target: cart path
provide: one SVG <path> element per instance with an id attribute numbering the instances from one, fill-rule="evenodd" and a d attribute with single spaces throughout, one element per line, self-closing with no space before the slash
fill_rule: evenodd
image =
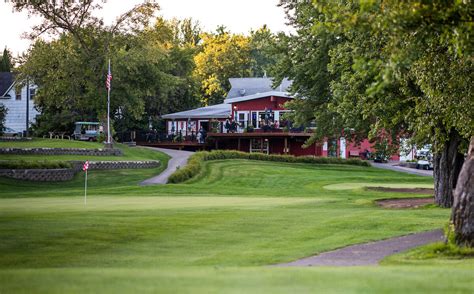
<path id="1" fill-rule="evenodd" d="M 383 258 L 412 248 L 431 243 L 444 240 L 444 235 L 442 229 L 412 234 L 369 243 L 354 245 L 332 251 L 327 252 L 314 256 L 294 261 L 289 263 L 277 264 L 276 266 L 284 267 L 293 266 L 356 266 L 377 265 Z"/>
<path id="2" fill-rule="evenodd" d="M 140 147 L 142 148 L 146 148 L 157 151 L 163 152 L 171 157 L 169 161 L 168 160 L 168 165 L 166 169 L 158 175 L 154 177 L 147 179 L 139 184 L 143 186 L 145 185 L 149 185 L 166 184 L 170 175 L 176 171 L 177 167 L 183 167 L 186 165 L 189 158 L 194 153 L 189 151 L 183 151 L 170 149 L 147 147 Z"/>
<path id="3" fill-rule="evenodd" d="M 433 171 L 431 170 L 420 170 L 406 167 L 398 166 L 398 162 L 381 163 L 377 163 L 371 162 L 371 164 L 373 167 L 385 169 L 412 174 L 424 176 L 433 177 Z"/>

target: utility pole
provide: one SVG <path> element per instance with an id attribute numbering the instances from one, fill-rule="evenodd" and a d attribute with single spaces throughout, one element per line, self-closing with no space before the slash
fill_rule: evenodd
<path id="1" fill-rule="evenodd" d="M 26 129 L 25 136 L 28 137 L 29 135 L 29 106 L 30 94 L 29 79 L 27 76 L 26 83 L 26 89 L 27 93 L 26 96 Z"/>

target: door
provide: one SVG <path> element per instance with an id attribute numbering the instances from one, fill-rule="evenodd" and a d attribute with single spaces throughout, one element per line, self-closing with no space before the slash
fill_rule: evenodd
<path id="1" fill-rule="evenodd" d="M 248 119 L 248 112 L 237 112 L 238 131 L 239 133 L 243 132 L 246 127 L 247 127 Z"/>
<path id="2" fill-rule="evenodd" d="M 209 130 L 209 121 L 205 120 L 207 121 L 199 121 L 199 127 L 198 132 L 202 126 L 202 128 L 203 128 L 205 132 L 208 132 Z"/>
<path id="3" fill-rule="evenodd" d="M 341 137 L 340 140 L 340 158 L 346 158 L 346 139 L 343 137 Z"/>

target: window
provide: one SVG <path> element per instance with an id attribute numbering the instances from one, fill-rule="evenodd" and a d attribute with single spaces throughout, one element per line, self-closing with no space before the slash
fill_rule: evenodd
<path id="1" fill-rule="evenodd" d="M 30 89 L 30 100 L 33 99 L 36 94 L 36 89 Z"/>
<path id="2" fill-rule="evenodd" d="M 268 139 L 251 139 L 250 146 L 250 152 L 252 153 L 256 152 L 260 153 L 264 153 L 269 154 L 269 144 Z"/>
<path id="3" fill-rule="evenodd" d="M 17 93 L 16 96 L 16 100 L 21 100 L 21 92 L 19 93 Z"/>

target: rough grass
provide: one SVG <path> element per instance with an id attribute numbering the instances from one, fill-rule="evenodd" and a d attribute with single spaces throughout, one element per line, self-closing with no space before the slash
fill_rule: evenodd
<path id="1" fill-rule="evenodd" d="M 358 188 L 347 190 L 325 190 L 323 186 L 345 183 L 384 183 L 431 184 L 433 179 L 368 167 L 268 162 L 245 160 L 218 160 L 205 162 L 199 176 L 184 184 L 139 187 L 137 183 L 150 175 L 143 171 L 92 171 L 88 206 L 84 206 L 82 196 L 82 176 L 65 185 L 56 183 L 45 185 L 0 179 L 0 262 L 0 292 L 73 293 L 93 292 L 100 293 L 139 292 L 182 293 L 289 293 L 343 293 L 448 292 L 467 293 L 472 292 L 474 269 L 470 260 L 457 260 L 455 264 L 442 260 L 437 264 L 406 265 L 397 261 L 378 267 L 334 268 L 275 268 L 268 265 L 289 261 L 344 246 L 443 227 L 449 217 L 449 210 L 431 207 L 407 210 L 381 209 L 372 203 L 377 198 L 413 196 L 409 194 L 362 190 Z"/>
<path id="2" fill-rule="evenodd" d="M 304 156 L 298 157 L 287 155 L 270 155 L 259 153 L 248 153 L 236 151 L 220 150 L 216 150 L 209 152 L 206 151 L 202 152 L 198 152 L 190 157 L 186 166 L 175 171 L 168 179 L 168 183 L 181 183 L 189 180 L 197 176 L 202 172 L 205 161 L 215 160 L 240 159 L 266 161 L 292 163 L 302 163 L 324 165 L 332 164 L 364 166 L 369 167 L 370 163 L 357 159 L 343 159 L 339 158 L 317 157 Z"/>

